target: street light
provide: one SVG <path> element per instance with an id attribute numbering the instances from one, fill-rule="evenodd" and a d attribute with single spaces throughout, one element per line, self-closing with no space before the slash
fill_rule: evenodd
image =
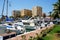
<path id="1" fill-rule="evenodd" d="M 53 12 L 49 12 L 50 16 L 50 23 L 51 21 L 51 13 Z"/>

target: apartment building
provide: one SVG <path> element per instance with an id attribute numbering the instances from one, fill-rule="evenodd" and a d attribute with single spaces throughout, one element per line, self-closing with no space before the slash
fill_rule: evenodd
<path id="1" fill-rule="evenodd" d="M 41 17 L 42 15 L 42 7 L 38 6 L 36 6 L 32 8 L 32 14 L 33 18 L 34 16 L 38 16 Z"/>
<path id="2" fill-rule="evenodd" d="M 21 17 L 28 16 L 32 16 L 32 11 L 27 9 L 23 9 L 22 11 L 21 9 Z"/>
<path id="3" fill-rule="evenodd" d="M 14 10 L 13 9 L 12 16 L 16 18 L 19 17 L 20 17 L 20 11 L 18 10 Z"/>

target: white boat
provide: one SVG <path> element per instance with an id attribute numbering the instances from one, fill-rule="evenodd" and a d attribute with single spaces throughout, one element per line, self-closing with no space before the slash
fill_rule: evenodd
<path id="1" fill-rule="evenodd" d="M 5 26 L 7 30 L 16 31 L 14 32 L 24 33 L 25 32 L 25 28 L 22 26 L 16 23 L 11 24 L 13 25 L 8 24 L 4 24 L 1 26 Z"/>
<path id="2" fill-rule="evenodd" d="M 37 29 L 38 27 L 39 26 L 35 24 L 38 24 L 35 22 L 39 20 L 35 19 L 29 18 L 31 19 L 26 20 L 22 20 L 23 26 L 25 26 L 26 29 Z"/>

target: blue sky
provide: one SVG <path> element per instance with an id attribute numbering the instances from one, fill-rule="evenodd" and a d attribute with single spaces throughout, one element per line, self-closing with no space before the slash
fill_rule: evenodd
<path id="1" fill-rule="evenodd" d="M 53 10 L 53 5 L 52 4 L 58 1 L 56 0 L 9 0 L 9 4 L 11 4 L 11 6 L 9 6 L 9 12 L 8 16 L 11 16 L 12 15 L 12 11 L 15 10 L 19 10 L 26 9 L 30 9 L 31 11 L 32 7 L 37 6 L 41 6 L 42 8 L 43 13 L 46 13 L 48 16 L 48 12 Z M 2 11 L 3 0 L 0 0 L 0 16 Z M 4 15 L 6 15 L 6 11 L 5 13 L 6 9 L 6 7 L 5 5 Z"/>

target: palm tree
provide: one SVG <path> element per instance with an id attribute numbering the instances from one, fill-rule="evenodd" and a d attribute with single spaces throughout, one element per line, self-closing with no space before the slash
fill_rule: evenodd
<path id="1" fill-rule="evenodd" d="M 60 14 L 59 16 L 60 12 L 60 8 L 59 10 L 60 6 L 60 0 L 57 0 L 59 1 L 52 5 L 54 6 L 53 12 L 54 20 L 56 18 L 60 18 Z"/>

